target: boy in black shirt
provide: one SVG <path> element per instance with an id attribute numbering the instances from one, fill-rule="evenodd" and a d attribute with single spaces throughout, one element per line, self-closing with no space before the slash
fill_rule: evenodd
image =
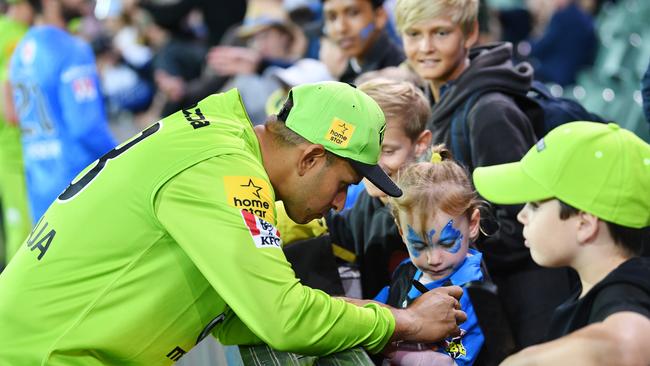
<path id="1" fill-rule="evenodd" d="M 555 128 L 536 144 L 519 162 L 479 168 L 474 171 L 474 182 L 480 194 L 487 199 L 502 204 L 527 203 L 517 216 L 524 227 L 523 233 L 534 260 L 541 266 L 550 267 L 569 266 L 578 272 L 581 285 L 567 301 L 556 309 L 549 333 L 550 342 L 528 348 L 508 358 L 503 365 L 524 365 L 533 364 L 650 365 L 650 347 L 646 347 L 650 334 L 650 259 L 639 257 L 650 236 L 650 146 L 634 134 L 612 123 L 574 122 Z"/>

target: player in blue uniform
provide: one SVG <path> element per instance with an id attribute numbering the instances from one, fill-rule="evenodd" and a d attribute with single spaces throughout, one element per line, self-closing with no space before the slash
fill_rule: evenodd
<path id="1" fill-rule="evenodd" d="M 115 143 L 109 130 L 99 86 L 99 81 L 94 56 L 90 47 L 86 42 L 68 33 L 65 28 L 68 19 L 65 15 L 72 14 L 72 5 L 78 8 L 80 4 L 52 4 L 45 2 L 39 12 L 43 24 L 30 29 L 17 47 L 11 60 L 9 74 L 15 104 L 22 131 L 22 139 L 28 196 L 33 222 L 37 221 L 51 203 L 80 171 L 94 160 L 114 147 Z"/>

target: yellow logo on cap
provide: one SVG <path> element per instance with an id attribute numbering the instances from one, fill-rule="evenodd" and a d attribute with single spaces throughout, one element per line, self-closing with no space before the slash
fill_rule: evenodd
<path id="1" fill-rule="evenodd" d="M 355 126 L 338 118 L 334 118 L 330 127 L 326 133 L 325 138 L 330 141 L 342 147 L 347 147 L 352 136 L 355 130 Z"/>
<path id="2" fill-rule="evenodd" d="M 239 209 L 243 209 L 271 223 L 275 223 L 274 212 L 274 202 L 271 196 L 269 185 L 265 180 L 257 177 L 243 176 L 226 176 L 224 179 L 224 185 L 227 198 L 227 203 L 231 206 Z"/>

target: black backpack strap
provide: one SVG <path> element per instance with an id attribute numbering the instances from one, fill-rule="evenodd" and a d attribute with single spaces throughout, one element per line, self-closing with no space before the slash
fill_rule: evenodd
<path id="1" fill-rule="evenodd" d="M 486 92 L 484 91 L 477 91 L 468 97 L 462 108 L 458 108 L 453 114 L 450 128 L 451 134 L 450 145 L 451 153 L 453 154 L 454 160 L 464 165 L 469 171 L 473 170 L 471 147 L 469 136 L 469 126 L 468 115 L 478 98 Z"/>

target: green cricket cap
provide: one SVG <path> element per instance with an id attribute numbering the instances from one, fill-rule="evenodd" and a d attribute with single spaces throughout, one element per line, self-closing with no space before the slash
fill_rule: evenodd
<path id="1" fill-rule="evenodd" d="M 519 162 L 476 168 L 473 174 L 474 183 L 478 191 L 484 198 L 499 204 L 515 204 L 556 198 L 578 209 L 592 214 L 606 221 L 630 228 L 641 228 L 650 226 L 650 145 L 631 132 L 613 123 L 607 124 L 579 121 L 565 124 L 555 128 L 533 146 Z"/>
<path id="2" fill-rule="evenodd" d="M 402 192 L 377 163 L 381 152 L 381 145 L 386 127 L 384 114 L 378 104 L 369 96 L 350 84 L 334 81 L 301 84 L 291 89 L 286 103 L 278 114 L 278 118 L 284 121 L 286 126 L 312 143 L 321 145 L 330 152 L 347 160 L 357 172 L 387 194 L 394 197 L 400 197 Z"/>

